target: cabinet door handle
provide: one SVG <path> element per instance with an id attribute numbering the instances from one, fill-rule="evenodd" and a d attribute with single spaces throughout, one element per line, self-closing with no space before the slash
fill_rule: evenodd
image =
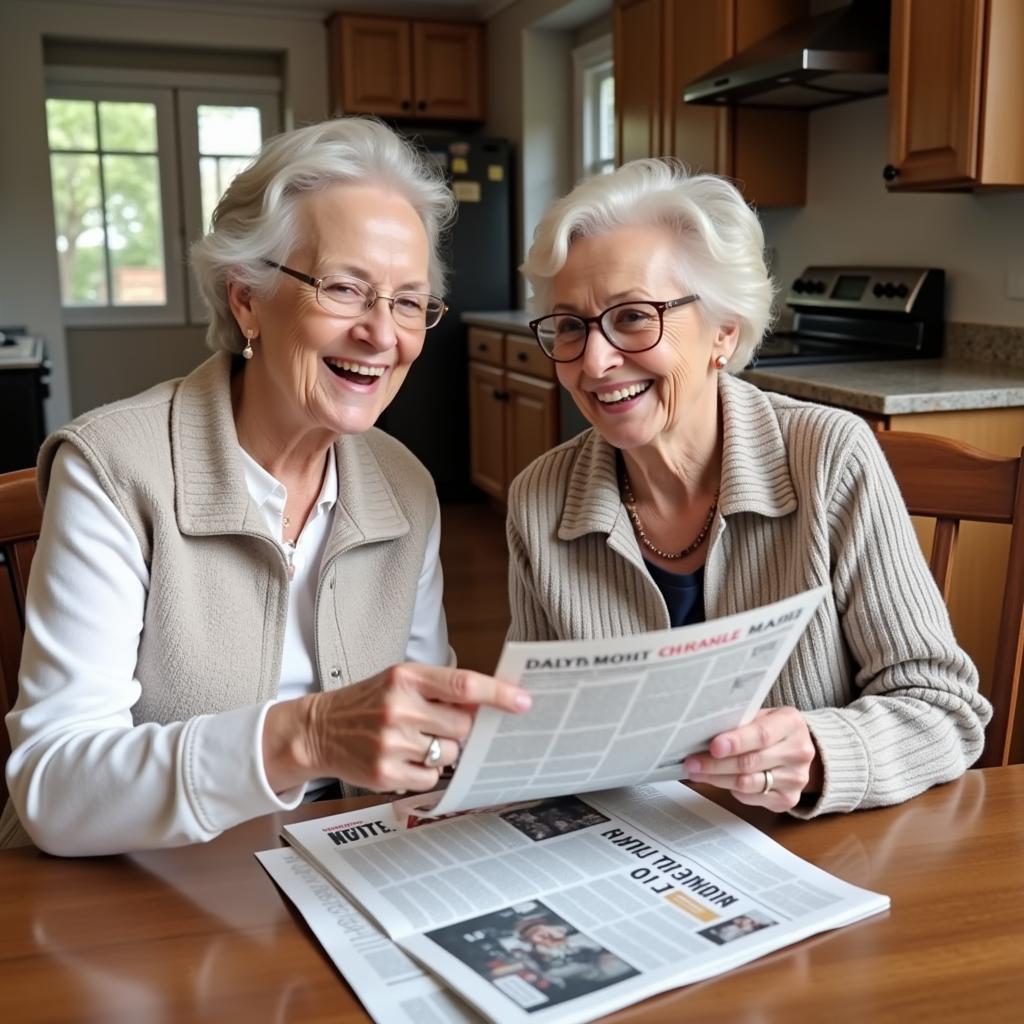
<path id="1" fill-rule="evenodd" d="M 476 349 L 480 352 L 487 352 L 489 347 L 488 342 L 479 342 Z"/>
<path id="2" fill-rule="evenodd" d="M 890 182 L 895 181 L 899 175 L 899 169 L 891 164 L 886 164 L 883 170 L 883 177 L 885 181 Z"/>
<path id="3" fill-rule="evenodd" d="M 402 100 L 400 105 L 403 110 L 409 110 L 411 107 L 411 101 L 407 99 Z"/>
<path id="4" fill-rule="evenodd" d="M 427 108 L 427 102 L 422 100 L 417 103 L 417 109 L 424 112 Z"/>
<path id="5" fill-rule="evenodd" d="M 521 362 L 528 362 L 528 355 L 524 352 L 517 352 L 517 359 Z"/>
<path id="6" fill-rule="evenodd" d="M 499 401 L 508 401 L 509 395 L 507 391 L 501 390 L 496 390 L 492 393 L 494 398 Z"/>

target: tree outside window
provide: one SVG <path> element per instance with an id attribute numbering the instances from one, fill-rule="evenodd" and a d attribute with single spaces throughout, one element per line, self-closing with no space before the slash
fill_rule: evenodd
<path id="1" fill-rule="evenodd" d="M 201 323 L 206 313 L 196 289 L 189 287 L 186 247 L 209 230 L 212 213 L 231 181 L 257 155 L 264 138 L 278 129 L 278 82 L 225 76 L 223 88 L 189 89 L 187 75 L 179 87 L 173 80 L 148 86 L 132 85 L 127 73 L 113 73 L 115 82 L 76 81 L 77 69 L 53 69 L 46 111 L 61 297 L 68 324 Z"/>
<path id="2" fill-rule="evenodd" d="M 47 100 L 47 119 L 62 301 L 65 306 L 165 305 L 167 294 L 155 104 L 145 102 L 52 98 Z"/>

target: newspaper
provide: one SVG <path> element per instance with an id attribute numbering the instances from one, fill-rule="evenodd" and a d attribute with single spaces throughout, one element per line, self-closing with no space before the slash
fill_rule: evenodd
<path id="1" fill-rule="evenodd" d="M 490 707 L 480 707 L 454 774 L 439 802 L 431 808 L 423 796 L 412 798 L 409 805 L 422 813 L 442 814 L 518 800 L 584 792 L 687 777 L 681 761 L 690 754 L 705 750 L 714 735 L 749 721 L 758 710 L 826 591 L 823 586 L 749 611 L 690 626 L 614 639 L 505 644 L 495 675 L 518 683 L 532 693 L 533 706 L 526 714 L 510 715 Z"/>
<path id="2" fill-rule="evenodd" d="M 423 969 L 388 938 L 385 933 L 301 855 L 291 848 L 279 848 L 255 853 L 263 867 L 301 914 L 332 961 L 349 982 L 358 997 L 377 1024 L 479 1024 L 481 1017 Z M 386 807 L 374 811 L 386 817 Z"/>
<path id="3" fill-rule="evenodd" d="M 588 1021 L 666 990 L 712 977 L 814 934 L 843 926 L 888 909 L 889 898 L 848 884 L 801 860 L 731 813 L 674 781 L 622 789 L 529 801 L 491 811 L 440 818 L 407 816 L 394 803 L 286 826 L 285 837 L 340 890 L 332 893 L 320 878 L 291 859 L 288 878 L 279 851 L 258 856 L 296 904 L 375 1019 L 383 1024 L 474 1019 L 435 979 L 440 979 L 485 1018 L 502 1024 Z M 402 951 L 431 973 L 419 972 Z"/>

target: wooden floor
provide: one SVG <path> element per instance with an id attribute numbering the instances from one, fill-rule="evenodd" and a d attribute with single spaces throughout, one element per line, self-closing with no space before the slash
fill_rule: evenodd
<path id="1" fill-rule="evenodd" d="M 489 673 L 495 668 L 509 622 L 509 610 L 507 594 L 507 552 L 504 529 L 504 512 L 489 504 L 483 502 L 470 504 L 442 504 L 441 558 L 444 574 L 445 606 L 450 642 L 461 666 Z"/>

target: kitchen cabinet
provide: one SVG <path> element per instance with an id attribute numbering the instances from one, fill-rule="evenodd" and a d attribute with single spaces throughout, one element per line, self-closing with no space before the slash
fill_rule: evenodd
<path id="1" fill-rule="evenodd" d="M 338 14 L 329 21 L 332 95 L 331 100 L 334 113 L 363 113 L 398 119 L 425 120 L 482 121 L 485 117 L 483 74 L 484 29 L 481 24 L 411 20 L 399 18 Z"/>
<path id="2" fill-rule="evenodd" d="M 1020 129 L 1020 98 L 1024 93 L 1024 5 L 1018 0 L 893 0 L 890 66 L 889 123 L 889 161 L 882 173 L 890 190 L 957 190 L 991 187 L 1024 187 L 1024 134 Z"/>
<path id="3" fill-rule="evenodd" d="M 540 351 L 531 337 L 473 327 L 468 330 L 470 433 L 470 475 L 473 483 L 493 498 L 504 501 L 510 481 L 534 459 L 555 445 L 558 440 L 558 392 L 553 365 Z"/>
<path id="4" fill-rule="evenodd" d="M 617 0 L 613 18 L 617 129 L 617 157 L 620 163 L 642 156 L 673 156 L 695 171 L 710 171 L 734 178 L 748 200 L 761 207 L 802 205 L 806 193 L 807 112 L 689 105 L 682 100 L 684 85 L 753 43 L 807 14 L 808 0 Z"/>

